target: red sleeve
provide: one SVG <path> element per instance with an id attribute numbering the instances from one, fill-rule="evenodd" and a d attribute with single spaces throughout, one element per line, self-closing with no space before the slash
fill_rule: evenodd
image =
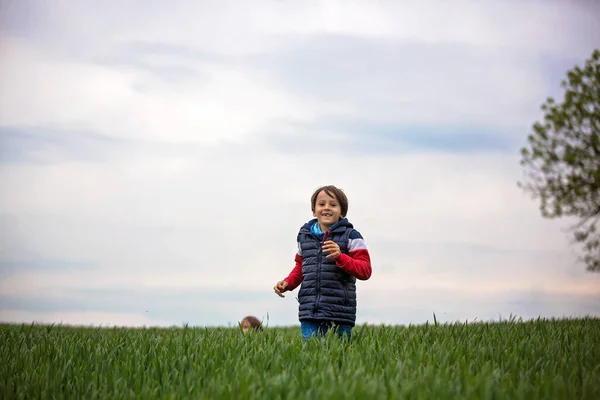
<path id="1" fill-rule="evenodd" d="M 336 263 L 339 267 L 358 279 L 361 280 L 368 280 L 372 274 L 372 270 L 369 251 L 365 248 L 363 248 L 350 251 L 348 255 L 342 254 L 336 259 Z"/>
<path id="2" fill-rule="evenodd" d="M 291 291 L 300 285 L 303 279 L 302 272 L 302 256 L 296 252 L 295 259 L 295 266 L 288 276 L 284 280 L 288 282 L 288 290 Z"/>

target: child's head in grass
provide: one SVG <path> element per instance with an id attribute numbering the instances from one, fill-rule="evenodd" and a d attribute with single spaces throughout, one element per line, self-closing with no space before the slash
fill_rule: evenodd
<path id="1" fill-rule="evenodd" d="M 250 331 L 262 331 L 263 329 L 261 322 L 255 317 L 253 316 L 246 316 L 241 322 L 240 324 L 243 332 L 246 333 Z"/>

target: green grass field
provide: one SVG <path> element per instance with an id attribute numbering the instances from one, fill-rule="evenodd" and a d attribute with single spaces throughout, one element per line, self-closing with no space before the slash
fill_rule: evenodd
<path id="1" fill-rule="evenodd" d="M 245 335 L 238 329 L 184 327 L 132 329 L 26 325 L 0 325 L 0 395 L 2 399 L 102 398 L 109 399 L 151 398 L 238 399 L 490 399 L 600 399 L 600 319 L 582 319 L 409 326 L 356 326 L 349 344 L 332 335 L 319 340 L 301 341 L 299 328 L 267 328 L 264 332 Z"/>

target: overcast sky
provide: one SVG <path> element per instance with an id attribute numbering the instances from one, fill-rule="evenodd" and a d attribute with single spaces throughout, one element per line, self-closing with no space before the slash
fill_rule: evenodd
<path id="1" fill-rule="evenodd" d="M 527 1 L 412 1 L 185 1 L 8 1 L 1 3 L 0 60 L 0 321 L 109 325 L 230 325 L 251 313 L 275 326 L 297 324 L 297 290 L 280 299 L 271 288 L 293 269 L 297 229 L 311 217 L 310 196 L 319 185 L 334 184 L 344 189 L 350 200 L 348 217 L 365 239 L 372 256 L 373 278 L 358 282 L 358 324 L 419 324 L 436 317 L 441 321 L 600 315 L 600 274 L 587 273 L 566 230 L 572 221 L 547 221 L 540 216 L 537 203 L 516 187 L 522 173 L 518 156 L 547 96 L 561 96 L 560 82 L 568 69 L 588 58 L 600 39 L 599 8 L 595 2 Z"/>

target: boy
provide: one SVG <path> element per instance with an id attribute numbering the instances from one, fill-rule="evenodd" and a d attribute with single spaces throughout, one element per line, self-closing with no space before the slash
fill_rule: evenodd
<path id="1" fill-rule="evenodd" d="M 263 328 L 261 322 L 256 317 L 248 315 L 240 322 L 243 333 L 247 333 L 250 331 L 263 331 Z"/>
<path id="2" fill-rule="evenodd" d="M 324 186 L 317 189 L 311 197 L 311 207 L 314 218 L 302 226 L 297 236 L 298 248 L 295 258 L 295 266 L 289 275 L 274 286 L 275 293 L 282 297 L 284 292 L 293 290 L 301 284 L 298 296 L 299 304 L 299 319 L 301 323 L 302 334 L 305 339 L 319 333 L 324 334 L 332 324 L 336 325 L 340 338 L 344 333 L 349 338 L 356 319 L 356 279 L 368 281 L 372 272 L 369 253 L 362 236 L 347 219 L 348 201 L 343 191 L 333 186 Z"/>

